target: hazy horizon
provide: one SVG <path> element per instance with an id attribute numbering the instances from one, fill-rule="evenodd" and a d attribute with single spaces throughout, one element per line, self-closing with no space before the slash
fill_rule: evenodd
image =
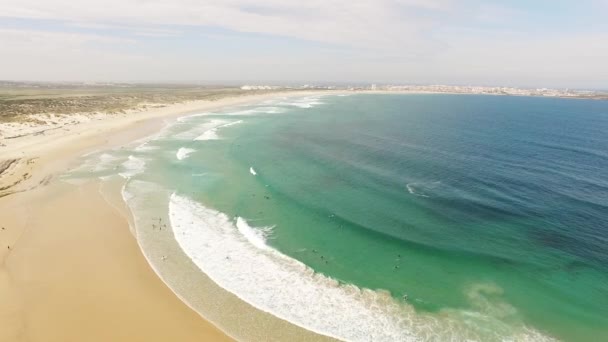
<path id="1" fill-rule="evenodd" d="M 505 4 L 495 1 L 415 0 L 309 1 L 304 4 L 275 0 L 247 1 L 132 0 L 84 1 L 74 2 L 63 0 L 0 0 L 0 39 L 3 45 L 3 62 L 0 66 L 0 79 L 17 81 L 112 82 L 235 84 L 241 83 L 432 84 L 597 89 L 608 89 L 608 23 L 605 19 L 608 9 L 608 0 L 516 2 Z"/>
<path id="2" fill-rule="evenodd" d="M 435 83 L 382 82 L 358 81 L 349 82 L 331 81 L 301 81 L 295 80 L 291 81 L 269 80 L 220 80 L 184 81 L 162 80 L 158 81 L 150 80 L 121 80 L 117 81 L 111 80 L 100 81 L 94 80 L 53 80 L 49 81 L 31 80 L 12 80 L 0 79 L 0 84 L 5 83 L 47 85 L 51 86 L 72 85 L 99 87 L 117 85 L 148 86 L 152 87 L 156 86 L 195 87 L 224 87 L 263 86 L 290 87 L 299 88 L 307 86 L 312 87 L 333 87 L 341 88 L 348 87 L 361 87 L 368 88 L 373 85 L 382 86 L 438 86 L 461 87 L 514 88 L 519 89 L 545 89 L 588 91 L 594 91 L 603 92 L 608 91 L 608 87 L 604 88 L 580 87 L 550 87 L 541 84 L 524 86 L 497 84 Z"/>

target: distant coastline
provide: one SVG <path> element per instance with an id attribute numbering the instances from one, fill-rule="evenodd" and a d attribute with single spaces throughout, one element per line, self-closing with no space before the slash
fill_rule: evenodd
<path id="1" fill-rule="evenodd" d="M 241 90 L 276 90 L 299 89 L 337 90 L 357 92 L 366 92 L 381 93 L 386 92 L 400 94 L 406 93 L 419 94 L 459 94 L 482 95 L 523 96 L 570 98 L 585 99 L 608 100 L 608 91 L 572 89 L 542 88 L 532 88 L 476 86 L 434 85 L 380 85 L 373 84 L 362 86 L 319 86 L 307 85 L 300 87 L 290 87 L 266 85 L 246 85 L 241 87 Z"/>

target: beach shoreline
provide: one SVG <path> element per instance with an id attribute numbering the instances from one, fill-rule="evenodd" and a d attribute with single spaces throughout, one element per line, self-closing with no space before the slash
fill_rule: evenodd
<path id="1" fill-rule="evenodd" d="M 274 269 L 256 259 L 259 253 L 244 256 L 249 244 L 234 246 L 247 234 L 242 232 L 238 220 L 252 219 L 253 225 L 292 227 L 277 220 L 260 221 L 256 213 L 271 212 L 265 206 L 235 207 L 221 202 L 263 193 L 274 199 L 271 169 L 262 167 L 273 162 L 256 151 L 270 151 L 285 141 L 269 145 L 249 143 L 248 139 L 236 141 L 252 131 L 264 139 L 274 135 L 265 127 L 298 127 L 302 119 L 333 118 L 338 103 L 363 105 L 385 100 L 400 101 L 407 98 L 362 96 L 347 99 L 336 97 L 361 94 L 406 94 L 380 91 L 333 92 L 309 91 L 268 93 L 226 98 L 218 101 L 197 101 L 152 110 L 129 117 L 109 115 L 106 119 L 72 125 L 68 131 L 53 130 L 48 133 L 15 138 L 0 147 L 0 318 L 7 323 L 0 328 L 0 341 L 141 340 L 212 340 L 323 341 L 393 333 L 387 340 L 395 340 L 395 336 L 427 336 L 433 323 L 446 327 L 460 323 L 463 312 L 450 306 L 435 312 L 414 305 L 436 295 L 419 292 L 416 282 L 402 288 L 391 288 L 389 282 L 381 286 L 345 281 L 311 262 L 319 249 L 314 240 L 285 250 L 287 259 L 291 253 L 312 251 L 308 260 L 293 259 L 304 266 L 302 275 L 320 274 L 326 287 L 292 293 L 284 290 L 284 284 L 296 284 L 303 277 L 271 276 L 256 271 Z M 503 287 L 487 281 L 463 285 L 463 298 L 486 322 L 519 339 L 554 340 L 542 323 L 529 325 L 502 296 Z M 342 287 L 348 291 L 372 296 L 355 298 L 356 303 L 380 302 L 370 308 L 392 308 L 407 317 L 387 329 L 387 322 L 401 314 L 372 314 L 365 317 L 387 317 L 383 322 L 361 326 L 359 318 L 327 328 L 299 317 L 335 317 L 330 322 L 345 322 L 337 318 L 357 305 L 303 315 L 305 308 L 323 308 L 332 301 L 320 295 Z M 475 306 L 478 289 L 501 294 L 490 302 L 509 311 L 510 326 L 503 325 L 503 311 L 484 311 Z M 214 174 L 234 178 L 213 190 L 197 183 Z M 226 228 L 227 235 L 238 232 L 233 238 L 190 235 L 200 229 L 212 233 L 216 227 Z M 300 298 L 302 293 L 315 293 L 320 302 L 293 305 L 292 298 Z M 468 337 L 469 329 L 432 329 L 433 336 L 451 336 L 461 330 Z M 406 183 L 406 196 L 428 197 L 415 192 L 423 185 Z M 422 259 L 411 264 L 426 265 L 425 256 L 412 253 L 408 260 Z M 234 149 L 251 160 L 229 160 Z M 335 333 L 334 327 L 356 327 L 360 330 Z M 174 202 L 175 194 L 190 198 L 193 202 Z M 399 261 L 405 250 L 395 250 L 389 253 Z M 319 231 L 309 231 L 312 237 L 325 234 L 322 224 Z M 233 129 L 217 132 L 219 128 L 242 123 Z M 360 314 L 368 308 L 367 304 L 352 311 Z M 471 324 L 469 333 L 484 335 Z M 226 216 L 226 222 L 214 220 L 217 214 Z M 316 222 L 302 223 L 302 227 L 316 227 Z M 369 242 L 351 239 L 352 246 Z M 257 301 L 268 293 L 273 300 Z M 275 239 L 270 247 L 283 248 Z M 293 115 L 273 115 L 293 110 Z M 317 105 L 327 110 L 309 110 Z M 358 113 L 353 107 L 343 113 Z M 432 178 L 427 184 L 439 183 Z"/>
<path id="2" fill-rule="evenodd" d="M 194 101 L 141 112 L 72 125 L 67 129 L 52 130 L 44 134 L 32 134 L 5 141 L 0 148 L 3 163 L 0 181 L 0 220 L 2 224 L 0 239 L 0 316 L 6 323 L 0 329 L 0 341 L 27 341 L 110 340 L 123 339 L 149 341 L 176 338 L 180 340 L 231 340 L 228 336 L 181 301 L 156 274 L 133 235 L 126 207 L 120 210 L 121 203 L 106 197 L 119 198 L 119 184 L 108 191 L 102 191 L 101 181 L 92 180 L 76 185 L 60 182 L 56 177 L 77 163 L 78 157 L 96 151 L 124 145 L 152 135 L 165 125 L 181 116 L 251 103 L 283 96 L 302 96 L 329 92 L 280 92 L 223 98 L 215 101 Z"/>

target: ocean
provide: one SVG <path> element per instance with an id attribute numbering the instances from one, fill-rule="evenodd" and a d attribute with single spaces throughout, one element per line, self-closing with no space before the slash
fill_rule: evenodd
<path id="1" fill-rule="evenodd" d="M 518 341 L 527 340 L 608 341 L 608 101 L 549 98 L 432 94 L 353 94 L 278 98 L 251 105 L 228 108 L 219 112 L 191 114 L 167 125 L 161 132 L 131 145 L 84 156 L 82 165 L 63 177 L 70 182 L 93 177 L 124 180 L 123 196 L 131 210 L 138 241 L 152 265 L 183 300 L 212 296 L 196 289 L 196 278 L 179 271 L 186 264 L 209 279 L 240 302 L 265 315 L 326 336 L 351 341 Z M 273 331 L 254 321 L 236 329 L 238 317 L 226 316 L 223 304 L 197 306 L 194 299 L 189 304 L 237 339 L 273 339 Z"/>

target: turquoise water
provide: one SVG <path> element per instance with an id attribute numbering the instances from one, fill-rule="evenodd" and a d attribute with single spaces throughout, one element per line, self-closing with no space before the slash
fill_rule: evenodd
<path id="1" fill-rule="evenodd" d="M 109 174 L 101 159 L 130 179 L 126 189 L 137 195 L 135 184 L 157 184 L 175 194 L 166 201 L 177 241 L 204 271 L 219 284 L 259 308 L 317 332 L 344 339 L 361 340 L 427 339 L 432 340 L 538 340 L 548 337 L 569 341 L 608 340 L 608 162 L 608 101 L 455 95 L 355 95 L 281 99 L 247 107 L 185 118 L 140 147 L 100 155 L 89 172 Z"/>

